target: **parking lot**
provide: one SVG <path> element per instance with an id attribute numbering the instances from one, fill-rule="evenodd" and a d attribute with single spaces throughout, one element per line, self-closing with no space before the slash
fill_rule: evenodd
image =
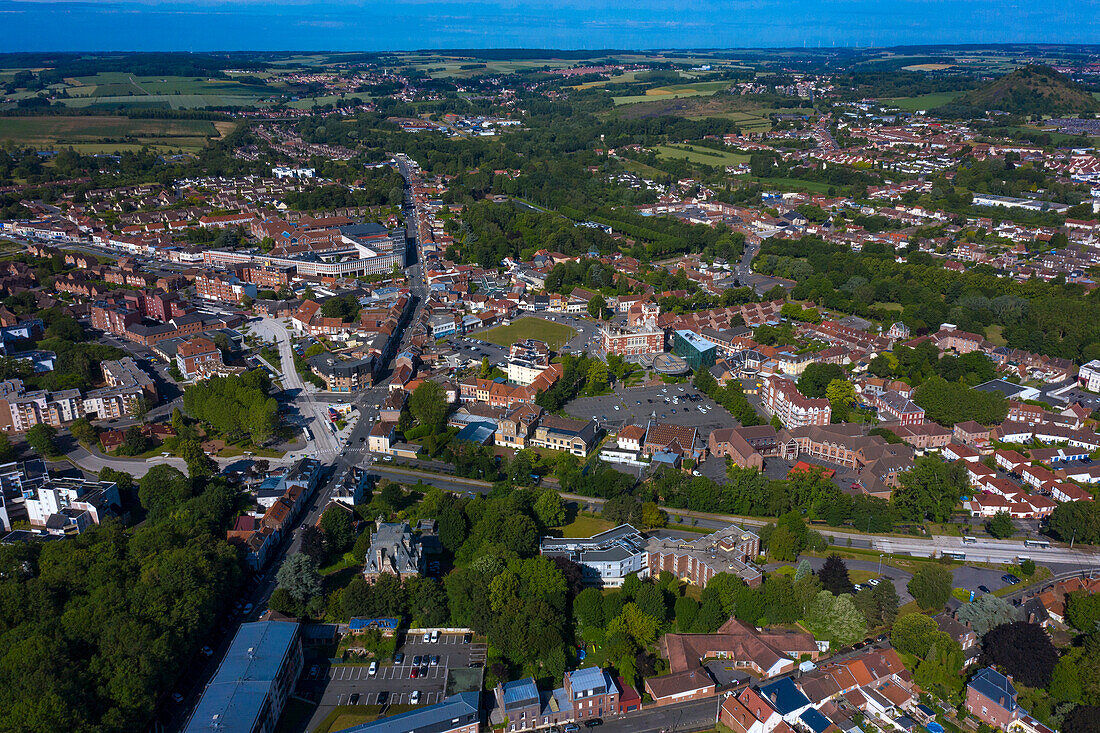
<path id="1" fill-rule="evenodd" d="M 567 413 L 579 418 L 596 418 L 607 430 L 614 430 L 626 424 L 646 424 L 650 419 L 698 428 L 704 438 L 711 431 L 718 428 L 739 426 L 738 422 L 723 408 L 688 384 L 634 387 L 620 389 L 610 395 L 575 399 L 564 407 Z M 696 396 L 694 400 L 686 399 L 689 395 Z"/>
<path id="2" fill-rule="evenodd" d="M 313 664 L 308 664 L 299 688 L 320 698 L 320 706 L 394 704 L 413 704 L 430 705 L 439 702 L 445 697 L 449 675 L 455 670 L 469 670 L 472 664 L 483 665 L 486 658 L 486 644 L 473 640 L 466 644 L 464 633 L 441 633 L 437 642 L 425 642 L 420 634 L 410 634 L 397 649 L 394 659 L 401 659 L 399 664 L 392 659 L 381 660 L 374 675 L 370 674 L 369 663 L 342 664 L 314 663 L 319 669 L 313 674 Z M 419 692 L 419 697 L 413 701 L 413 692 Z"/>

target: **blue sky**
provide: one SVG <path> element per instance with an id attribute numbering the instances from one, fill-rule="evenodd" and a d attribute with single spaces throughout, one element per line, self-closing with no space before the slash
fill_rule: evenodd
<path id="1" fill-rule="evenodd" d="M 299 50 L 372 51 L 436 48 L 611 48 L 630 49 L 726 47 L 883 46 L 928 43 L 1100 43 L 1100 0 L 596 0 L 395 0 L 323 3 L 307 0 L 160 1 L 72 0 L 0 1 L 0 17 L 5 51 L 73 50 L 172 50 L 195 51 L 238 50 Z"/>

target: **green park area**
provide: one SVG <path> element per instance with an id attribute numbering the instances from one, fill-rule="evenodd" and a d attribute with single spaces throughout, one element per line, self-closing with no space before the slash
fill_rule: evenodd
<path id="1" fill-rule="evenodd" d="M 549 345 L 551 349 L 557 351 L 576 334 L 575 329 L 563 324 L 556 323 L 539 318 L 525 317 L 517 320 L 506 326 L 499 326 L 474 335 L 484 340 L 502 346 L 509 346 L 513 343 L 527 339 L 534 339 L 543 341 Z"/>

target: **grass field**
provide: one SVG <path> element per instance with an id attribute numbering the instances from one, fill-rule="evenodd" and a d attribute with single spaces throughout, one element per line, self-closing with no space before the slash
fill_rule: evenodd
<path id="1" fill-rule="evenodd" d="M 962 92 L 951 92 L 931 93 L 918 96 L 886 99 L 880 101 L 892 104 L 905 111 L 927 110 L 950 103 L 960 96 Z"/>
<path id="2" fill-rule="evenodd" d="M 730 82 L 701 82 L 692 84 L 662 86 L 649 89 L 644 94 L 612 97 L 616 106 L 660 99 L 680 98 L 700 96 L 709 96 L 720 90 L 730 87 Z"/>
<path id="3" fill-rule="evenodd" d="M 575 335 L 576 331 L 571 327 L 539 318 L 527 317 L 513 321 L 509 326 L 499 326 L 476 334 L 477 337 L 489 342 L 506 347 L 518 341 L 530 338 L 546 342 L 552 350 L 557 351 Z"/>
<path id="4" fill-rule="evenodd" d="M 751 176 L 747 176 L 746 178 L 766 185 L 770 185 L 779 188 L 826 194 L 829 192 L 830 185 L 826 183 L 813 181 L 805 181 L 797 179 L 785 178 L 763 178 Z"/>
<path id="5" fill-rule="evenodd" d="M 732 166 L 748 162 L 750 155 L 741 154 L 704 147 L 696 147 L 689 145 L 659 145 L 656 149 L 660 158 L 671 159 L 685 159 L 691 162 L 715 166 Z"/>
<path id="6" fill-rule="evenodd" d="M 222 135 L 213 123 L 206 120 L 174 120 L 132 119 L 123 117 L 75 116 L 44 116 L 40 117 L 14 117 L 0 118 L 0 140 L 35 146 L 67 145 L 95 146 L 94 150 L 85 149 L 81 152 L 102 152 L 125 148 L 118 143 L 127 143 L 126 148 L 137 148 L 143 143 L 171 147 L 202 148 L 208 138 Z"/>
<path id="7" fill-rule="evenodd" d="M 560 528 L 561 537 L 589 537 L 612 528 L 616 525 L 593 515 L 585 514 L 578 514 L 575 520 L 571 523 Z"/>
<path id="8" fill-rule="evenodd" d="M 996 346 L 1007 346 L 1007 341 L 1003 335 L 1003 326 L 996 324 L 986 327 L 986 338 Z"/>

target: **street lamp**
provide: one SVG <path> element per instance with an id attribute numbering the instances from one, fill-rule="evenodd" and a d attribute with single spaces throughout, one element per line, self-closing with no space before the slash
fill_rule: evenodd
<path id="1" fill-rule="evenodd" d="M 880 553 L 879 555 L 878 570 L 878 574 L 881 575 L 881 571 L 882 559 L 884 557 L 884 553 Z"/>

